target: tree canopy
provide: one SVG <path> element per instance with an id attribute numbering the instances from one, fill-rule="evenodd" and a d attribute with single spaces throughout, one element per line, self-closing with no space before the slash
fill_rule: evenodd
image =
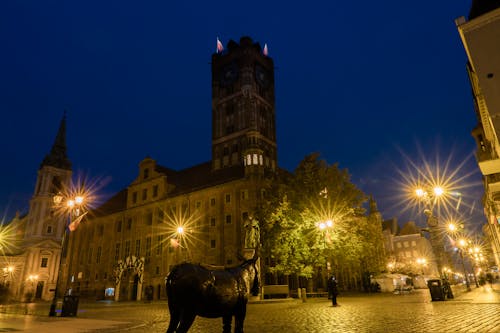
<path id="1" fill-rule="evenodd" d="M 366 217 L 363 205 L 368 197 L 351 182 L 348 170 L 340 170 L 337 164 L 330 165 L 320 159 L 319 154 L 313 153 L 303 159 L 293 173 L 282 173 L 273 183 L 267 193 L 267 200 L 260 213 L 262 249 L 264 256 L 270 261 L 268 269 L 271 273 L 294 274 L 310 278 L 317 267 L 324 267 L 328 258 L 333 258 L 337 265 L 348 265 L 357 269 L 368 269 L 375 271 L 380 263 L 371 263 L 368 257 L 373 254 L 373 246 L 379 251 L 382 244 L 382 235 L 380 223 Z"/>

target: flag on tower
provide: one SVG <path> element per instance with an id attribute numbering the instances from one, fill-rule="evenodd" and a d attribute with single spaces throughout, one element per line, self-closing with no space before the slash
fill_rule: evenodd
<path id="1" fill-rule="evenodd" d="M 263 50 L 263 54 L 264 56 L 268 56 L 268 50 L 267 43 L 265 43 Z"/>
<path id="2" fill-rule="evenodd" d="M 224 49 L 222 42 L 220 41 L 218 37 L 217 38 L 217 53 L 222 53 Z"/>

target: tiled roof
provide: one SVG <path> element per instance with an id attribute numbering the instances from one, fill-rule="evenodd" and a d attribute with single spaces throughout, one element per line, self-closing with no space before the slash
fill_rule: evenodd
<path id="1" fill-rule="evenodd" d="M 207 162 L 185 169 L 178 171 L 158 165 L 156 165 L 156 171 L 166 175 L 168 184 L 175 185 L 174 189 L 166 195 L 171 197 L 226 183 L 235 180 L 240 179 L 244 177 L 244 168 L 240 166 L 237 167 L 225 168 L 215 171 L 211 171 L 211 162 Z M 103 216 L 125 210 L 127 202 L 127 188 L 120 191 L 98 208 L 91 212 L 91 216 Z"/>

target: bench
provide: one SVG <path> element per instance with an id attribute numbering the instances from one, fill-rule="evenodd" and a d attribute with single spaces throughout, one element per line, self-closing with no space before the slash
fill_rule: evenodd
<path id="1" fill-rule="evenodd" d="M 275 298 L 288 298 L 289 296 L 289 286 L 287 285 L 266 285 L 262 287 L 262 291 L 263 297 L 264 299 Z"/>

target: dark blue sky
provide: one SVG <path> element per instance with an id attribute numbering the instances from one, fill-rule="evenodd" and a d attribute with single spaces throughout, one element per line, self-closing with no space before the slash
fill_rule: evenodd
<path id="1" fill-rule="evenodd" d="M 433 160 L 438 149 L 440 158 L 452 157 L 453 163 L 459 163 L 474 151 L 474 143 L 470 133 L 476 122 L 465 65 L 466 56 L 453 20 L 468 14 L 470 0 L 443 0 L 434 2 L 374 1 L 337 2 L 333 1 L 286 1 L 217 2 L 211 1 L 7 1 L 0 2 L 0 110 L 1 114 L 0 213 L 9 217 L 17 210 L 26 211 L 32 194 L 39 164 L 52 145 L 63 111 L 67 110 L 67 143 L 75 174 L 110 180 L 100 193 L 109 196 L 135 179 L 138 163 L 148 155 L 166 167 L 182 169 L 210 159 L 211 139 L 211 75 L 209 63 L 218 37 L 225 44 L 246 35 L 267 46 L 275 64 L 278 159 L 282 167 L 292 170 L 306 154 L 317 150 L 329 162 L 349 169 L 354 183 L 367 193 L 373 193 L 385 218 L 400 215 L 396 197 L 400 192 L 394 181 L 406 162 L 401 151 L 417 162 L 416 147 L 420 144 L 425 159 Z M 469 158 L 465 171 L 474 173 L 466 180 L 476 184 L 467 190 L 470 201 L 481 199 L 480 176 L 473 158 Z"/>

